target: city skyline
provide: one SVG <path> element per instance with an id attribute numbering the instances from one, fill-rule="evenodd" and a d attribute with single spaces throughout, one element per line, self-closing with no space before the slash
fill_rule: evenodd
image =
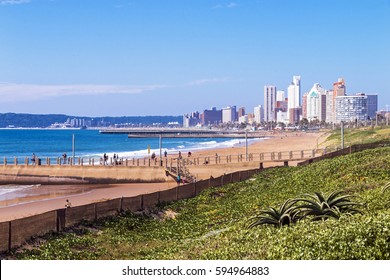
<path id="1" fill-rule="evenodd" d="M 286 93 L 292 77 L 298 75 L 302 77 L 300 88 L 301 94 L 307 92 L 316 82 L 326 89 L 330 89 L 339 76 L 346 80 L 347 95 L 363 92 L 367 94 L 378 94 L 378 110 L 390 104 L 390 97 L 386 80 L 390 73 L 390 36 L 389 1 L 324 1 L 193 1 L 185 3 L 178 1 L 159 2 L 153 1 L 101 1 L 45 0 L 0 0 L 0 26 L 7 27 L 0 29 L 0 112 L 35 113 L 59 113 L 88 116 L 153 115 L 179 115 L 213 106 L 223 108 L 231 104 L 251 110 L 256 106 L 263 103 L 263 89 L 265 85 L 273 85 Z"/>

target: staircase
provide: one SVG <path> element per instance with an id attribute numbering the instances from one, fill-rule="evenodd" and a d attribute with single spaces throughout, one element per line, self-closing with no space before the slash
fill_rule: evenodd
<path id="1" fill-rule="evenodd" d="M 177 159 L 178 161 L 178 166 L 170 166 L 172 167 L 167 166 L 166 171 L 172 176 L 176 178 L 177 178 L 178 174 L 180 174 L 182 180 L 186 183 L 191 183 L 196 181 L 196 177 L 191 174 L 186 166 L 186 161 L 182 159 Z"/>

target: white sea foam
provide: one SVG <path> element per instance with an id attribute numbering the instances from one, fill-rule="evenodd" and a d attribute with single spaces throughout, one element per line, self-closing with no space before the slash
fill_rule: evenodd
<path id="1" fill-rule="evenodd" d="M 26 191 L 24 190 L 35 188 L 41 186 L 39 185 L 0 185 L 0 198 L 6 194 L 19 192 Z"/>
<path id="2" fill-rule="evenodd" d="M 240 146 L 245 145 L 245 139 L 230 139 L 220 142 L 214 141 L 216 140 L 201 142 L 191 142 L 187 141 L 183 143 L 174 148 L 162 148 L 163 155 L 165 150 L 169 154 L 176 154 L 180 152 L 184 152 L 204 150 L 211 149 L 226 148 Z M 105 154 L 109 157 L 113 157 L 115 153 L 120 158 L 141 158 L 150 156 L 153 152 L 157 156 L 159 156 L 160 150 L 158 149 L 150 149 L 150 153 L 148 153 L 148 149 L 141 150 L 131 151 L 120 152 L 122 151 L 107 153 Z M 86 155 L 83 157 L 89 157 L 102 158 L 104 154 L 96 154 L 92 155 Z M 264 140 L 260 138 L 256 138 L 252 139 L 248 139 L 248 144 L 262 140 Z"/>

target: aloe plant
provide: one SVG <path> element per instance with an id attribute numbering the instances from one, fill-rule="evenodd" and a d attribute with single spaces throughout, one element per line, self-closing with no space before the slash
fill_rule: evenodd
<path id="1" fill-rule="evenodd" d="M 266 208 L 268 209 L 263 209 L 259 210 L 257 215 L 251 219 L 255 220 L 247 228 L 252 228 L 256 226 L 266 224 L 273 225 L 276 227 L 280 227 L 294 223 L 300 218 L 299 214 L 300 212 L 296 206 L 297 200 L 289 199 L 283 203 L 278 209 L 271 207 Z"/>
<path id="2" fill-rule="evenodd" d="M 382 189 L 383 193 L 384 192 L 389 189 L 390 189 L 390 180 Z"/>
<path id="3" fill-rule="evenodd" d="M 344 213 L 352 214 L 361 213 L 357 208 L 362 205 L 360 203 L 354 202 L 349 199 L 354 196 L 351 195 L 341 195 L 345 191 L 334 191 L 327 196 L 323 194 L 316 191 L 314 195 L 310 194 L 306 194 L 303 198 L 296 199 L 301 203 L 298 207 L 302 212 L 303 216 L 313 216 L 312 221 L 327 219 L 332 218 L 339 219 L 341 214 Z"/>

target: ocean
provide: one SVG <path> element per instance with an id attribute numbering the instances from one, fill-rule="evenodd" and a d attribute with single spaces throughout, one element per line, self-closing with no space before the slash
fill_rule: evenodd
<path id="1" fill-rule="evenodd" d="M 13 161 L 14 157 L 21 159 L 27 157 L 31 158 L 33 153 L 40 158 L 44 158 L 48 157 L 53 158 L 61 157 L 65 152 L 69 157 L 72 153 L 72 140 L 73 134 L 75 139 L 75 157 L 101 157 L 105 152 L 111 157 L 114 153 L 124 158 L 139 158 L 148 156 L 148 146 L 150 146 L 150 153 L 154 152 L 159 155 L 159 138 L 128 138 L 126 134 L 100 134 L 98 130 L 47 129 L 0 129 L 0 163 L 1 165 L 6 157 L 8 161 Z M 184 152 L 208 149 L 221 148 L 243 145 L 245 141 L 241 139 L 213 138 L 162 138 L 162 145 L 163 152 L 173 153 Z M 248 139 L 250 143 L 259 139 Z"/>
<path id="2" fill-rule="evenodd" d="M 11 164 L 16 156 L 21 164 L 27 156 L 30 160 L 33 153 L 38 157 L 44 159 L 48 157 L 54 159 L 60 157 L 65 153 L 70 157 L 72 154 L 72 139 L 74 134 L 75 142 L 75 157 L 86 157 L 101 158 L 105 152 L 108 156 L 112 157 L 114 153 L 119 155 L 120 158 L 140 158 L 148 156 L 148 146 L 150 146 L 150 154 L 154 152 L 159 157 L 159 138 L 128 138 L 126 134 L 100 134 L 98 130 L 47 129 L 0 129 L 0 164 L 3 164 L 5 159 Z M 244 145 L 246 140 L 240 139 L 218 138 L 162 138 L 162 151 L 166 151 L 170 154 L 176 154 L 180 151 L 184 153 L 190 152 L 195 153 L 199 150 L 230 147 Z M 25 196 L 31 191 L 42 186 L 33 185 L 29 186 L 0 185 L 0 202 L 11 197 L 19 196 Z M 249 139 L 248 142 L 258 141 L 260 139 Z"/>

